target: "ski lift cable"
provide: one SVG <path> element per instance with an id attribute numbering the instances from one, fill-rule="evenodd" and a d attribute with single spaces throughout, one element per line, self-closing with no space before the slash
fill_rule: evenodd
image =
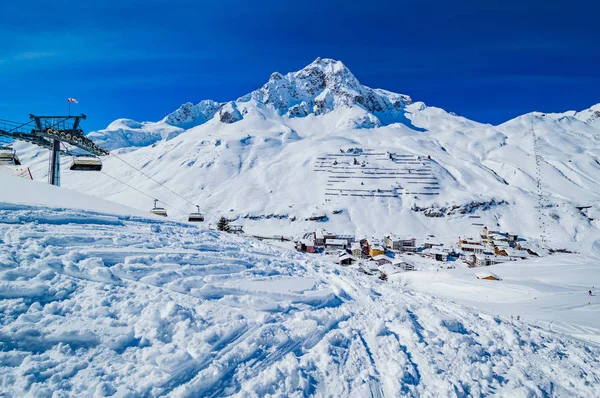
<path id="1" fill-rule="evenodd" d="M 167 190 L 178 197 L 182 199 L 191 205 L 199 208 L 204 212 L 213 216 L 217 217 L 217 215 L 202 208 L 198 205 L 192 202 L 179 194 L 158 181 L 141 170 L 132 165 L 120 157 L 115 154 L 116 153 L 111 152 L 110 154 L 119 160 L 140 173 L 146 177 Z"/>
<path id="2" fill-rule="evenodd" d="M 183 214 L 188 214 L 181 210 L 176 207 L 158 199 L 150 195 L 131 185 L 105 172 L 100 170 L 100 174 L 101 173 L 114 180 L 140 193 L 153 200 L 156 200 L 162 203 L 166 206 L 175 210 Z M 73 155 L 69 150 L 65 144 L 61 142 L 63 149 L 68 155 L 73 156 Z"/>
<path id="3" fill-rule="evenodd" d="M 115 177 L 110 175 L 103 171 L 99 172 L 114 180 L 148 197 L 153 200 L 155 200 L 163 204 L 168 207 L 173 209 L 183 214 L 187 214 L 187 212 L 183 211 L 180 209 L 163 201 L 161 201 L 152 196 L 125 182 Z"/>
<path id="4" fill-rule="evenodd" d="M 11 124 L 16 125 L 12 127 L 11 131 L 14 131 L 18 129 L 34 122 L 33 120 L 27 121 L 29 122 L 21 123 L 15 122 L 3 119 L 0 119 L 1 124 L 2 123 Z"/>

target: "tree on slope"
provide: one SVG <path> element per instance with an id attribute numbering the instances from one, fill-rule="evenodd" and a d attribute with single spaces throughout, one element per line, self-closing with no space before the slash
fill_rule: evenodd
<path id="1" fill-rule="evenodd" d="M 220 231 L 227 232 L 229 232 L 230 228 L 228 220 L 224 217 L 221 217 L 217 225 L 217 229 Z"/>

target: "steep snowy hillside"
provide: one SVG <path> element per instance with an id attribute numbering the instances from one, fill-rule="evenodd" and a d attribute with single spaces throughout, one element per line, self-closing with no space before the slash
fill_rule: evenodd
<path id="1" fill-rule="evenodd" d="M 515 232 L 531 239 L 544 235 L 562 247 L 581 240 L 597 229 L 600 217 L 600 127 L 598 115 L 600 104 L 585 111 L 560 114 L 529 113 L 497 126 L 481 124 L 397 94 L 363 86 L 342 62 L 320 58 L 301 70 L 286 74 L 274 73 L 263 87 L 234 101 L 222 103 L 206 100 L 194 105 L 189 102 L 159 122 L 145 123 L 119 119 L 106 130 L 89 135 L 118 155 L 103 158 L 105 175 L 63 171 L 62 185 L 144 210 L 150 209 L 153 197 L 163 201 L 174 219 L 184 219 L 196 203 L 207 212 L 209 222 L 223 215 L 244 226 L 249 233 L 295 235 L 321 226 L 337 232 L 379 236 L 390 231 L 421 236 L 431 232 L 452 243 L 458 235 L 475 234 L 484 224 Z M 35 179 L 46 178 L 46 153 L 21 143 L 17 147 L 24 162 L 31 166 Z M 129 183 L 134 189 L 118 182 L 113 178 Z M 167 190 L 146 176 L 165 184 Z"/>
<path id="2" fill-rule="evenodd" d="M 528 324 L 408 290 L 399 285 L 359 273 L 354 269 L 332 266 L 313 257 L 179 223 L 71 208 L 54 209 L 56 202 L 70 202 L 71 192 L 4 176 L 0 196 L 0 389 L 7 397 L 74 396 L 299 396 L 480 396 L 484 395 L 519 396 L 595 397 L 600 379 L 600 348 Z M 48 206 L 23 204 L 18 198 L 52 196 Z M 78 206 L 102 207 L 100 199 L 77 195 Z M 494 283 L 473 278 L 473 284 Z"/>

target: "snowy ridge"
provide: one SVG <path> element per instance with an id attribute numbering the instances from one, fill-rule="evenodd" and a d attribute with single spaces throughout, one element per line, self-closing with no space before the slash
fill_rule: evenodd
<path id="1" fill-rule="evenodd" d="M 211 100 L 205 100 L 195 105 L 190 102 L 183 104 L 180 108 L 166 116 L 162 121 L 164 123 L 175 126 L 185 128 L 189 128 L 204 123 L 209 120 L 219 111 L 223 104 L 221 104 Z"/>
<path id="2" fill-rule="evenodd" d="M 374 113 L 400 113 L 404 105 L 412 103 L 410 97 L 381 90 L 374 90 L 362 85 L 342 62 L 329 59 L 318 59 L 298 72 L 289 73 L 285 76 L 277 72 L 273 73 L 266 84 L 261 88 L 237 100 L 245 102 L 252 98 L 260 103 L 273 106 L 281 114 L 285 114 L 290 117 L 303 117 L 309 114 L 320 115 L 342 108 L 359 107 L 369 112 L 374 119 L 369 126 L 374 127 L 379 126 Z"/>
<path id="3" fill-rule="evenodd" d="M 261 88 L 241 97 L 236 101 L 221 103 L 210 100 L 204 100 L 195 105 L 190 102 L 183 104 L 180 108 L 166 116 L 160 123 L 166 124 L 187 129 L 205 123 L 218 115 L 221 122 L 232 123 L 242 119 L 242 115 L 236 111 L 239 106 L 252 100 L 259 104 L 275 109 L 280 114 L 291 118 L 308 116 L 309 114 L 320 115 L 342 108 L 358 107 L 368 112 L 354 123 L 341 121 L 340 126 L 368 128 L 381 126 L 377 114 L 389 123 L 396 118 L 402 119 L 402 108 L 412 102 L 409 96 L 379 89 L 375 90 L 362 85 L 345 65 L 339 61 L 319 58 L 301 70 L 283 75 L 277 72 L 273 73 L 266 84 Z M 115 129 L 110 125 L 107 130 Z"/>
<path id="4" fill-rule="evenodd" d="M 183 132 L 183 129 L 163 122 L 156 123 L 150 122 L 141 123 L 130 119 L 118 119 L 109 125 L 105 130 L 101 130 L 90 133 L 88 137 L 93 140 L 99 145 L 111 150 L 128 147 L 143 147 L 151 145 L 159 141 L 172 139 Z"/>
<path id="5" fill-rule="evenodd" d="M 296 235 L 323 226 L 338 233 L 377 236 L 393 231 L 420 236 L 433 233 L 452 245 L 459 234 L 477 234 L 483 223 L 533 239 L 540 236 L 540 217 L 544 220 L 545 232 L 560 246 L 580 250 L 578 242 L 597 229 L 600 218 L 600 127 L 598 120 L 599 104 L 585 111 L 560 114 L 529 113 L 496 126 L 479 123 L 388 91 L 366 87 L 341 62 L 328 59 L 318 59 L 298 72 L 274 73 L 264 86 L 232 102 L 203 101 L 196 105 L 188 103 L 159 122 L 137 122 L 119 119 L 106 130 L 90 134 L 99 144 L 122 149 L 119 156 L 206 210 L 212 223 L 221 214 L 244 225 L 246 231 L 263 235 Z M 90 180 L 66 169 L 68 158 L 63 165 L 63 186 L 145 210 L 153 204 L 148 198 L 102 174 Z M 186 202 L 110 156 L 104 159 L 104 172 L 132 184 L 149 195 L 184 212 L 170 211 L 170 216 L 181 220 L 194 209 Z M 507 206 L 434 220 L 410 210 L 416 206 L 421 208 L 462 206 L 495 200 Z M 19 143 L 20 157 L 31 169 L 35 179 L 45 179 L 47 153 Z M 343 158 L 343 164 L 324 161 L 354 148 L 362 149 L 364 154 Z M 365 168 L 353 166 L 354 156 Z M 281 215 L 280 219 L 265 219 L 270 214 Z M 532 128 L 539 142 L 534 148 Z M 583 213 L 577 208 L 582 206 L 592 206 Z M 541 157 L 540 167 L 536 166 L 535 156 Z M 304 221 L 313 218 L 327 222 Z M 544 203 L 540 205 L 540 190 Z"/>
<path id="6" fill-rule="evenodd" d="M 600 377 L 600 349 L 517 321 L 479 312 L 439 298 L 412 292 L 405 288 L 279 248 L 161 220 L 135 220 L 119 215 L 103 214 L 116 223 L 99 223 L 85 211 L 0 204 L 0 305 L 4 309 L 0 329 L 0 388 L 10 396 L 80 395 L 199 396 L 331 395 L 336 396 L 450 396 L 454 395 L 595 396 Z"/>

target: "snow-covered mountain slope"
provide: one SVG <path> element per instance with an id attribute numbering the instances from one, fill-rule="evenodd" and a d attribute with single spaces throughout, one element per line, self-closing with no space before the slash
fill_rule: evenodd
<path id="1" fill-rule="evenodd" d="M 485 396 L 564 396 L 595 397 L 600 379 L 600 349 L 548 330 L 405 289 L 401 284 L 386 282 L 291 251 L 166 220 L 144 219 L 92 211 L 10 203 L 5 190 L 0 190 L 0 390 L 8 397 L 45 396 L 232 396 Z M 18 196 L 43 196 L 40 185 L 28 181 L 25 189 L 15 177 L 7 177 L 1 182 Z M 70 191 L 54 188 L 65 202 L 70 201 Z M 473 284 L 494 283 L 473 278 Z M 86 198 L 95 207 L 100 199 Z"/>
<path id="2" fill-rule="evenodd" d="M 253 233 L 294 235 L 320 226 L 339 232 L 371 236 L 391 232 L 422 235 L 430 232 L 454 242 L 458 235 L 474 234 L 485 224 L 516 232 L 531 239 L 542 234 L 563 246 L 569 242 L 584 240 L 597 230 L 600 213 L 600 125 L 597 118 L 600 104 L 584 111 L 559 114 L 529 113 L 497 126 L 478 123 L 411 99 L 407 96 L 365 86 L 339 61 L 318 59 L 300 71 L 286 74 L 274 73 L 263 87 L 228 104 L 205 100 L 196 105 L 186 104 L 157 123 L 115 122 L 118 127 L 89 135 L 100 143 L 117 149 L 117 156 L 186 198 L 189 202 L 167 190 L 113 156 L 104 158 L 104 172 L 165 203 L 172 217 L 183 220 L 197 202 L 206 212 L 211 222 L 223 214 Z M 153 205 L 151 199 L 103 174 L 85 174 L 65 170 L 62 175 L 63 186 L 147 210 Z M 24 144 L 17 146 L 24 162 L 31 166 L 35 179 L 46 178 L 46 154 Z"/>
<path id="3" fill-rule="evenodd" d="M 111 123 L 106 129 L 90 133 L 88 137 L 93 140 L 99 145 L 110 150 L 127 147 L 142 147 L 151 145 L 159 141 L 172 139 L 185 130 L 165 122 L 160 122 L 156 123 L 150 122 L 145 122 L 141 123 L 130 119 L 119 119 Z"/>
<path id="4" fill-rule="evenodd" d="M 28 205 L 33 207 L 42 205 L 45 207 L 51 207 L 58 210 L 63 209 L 76 209 L 116 214 L 124 216 L 151 218 L 158 217 L 135 208 L 126 206 L 113 202 L 98 198 L 75 191 L 57 187 L 48 184 L 27 179 L 19 178 L 6 174 L 0 173 L 0 187 L 2 187 L 2 192 L 0 196 L 0 201 L 6 206 L 10 204 Z"/>

